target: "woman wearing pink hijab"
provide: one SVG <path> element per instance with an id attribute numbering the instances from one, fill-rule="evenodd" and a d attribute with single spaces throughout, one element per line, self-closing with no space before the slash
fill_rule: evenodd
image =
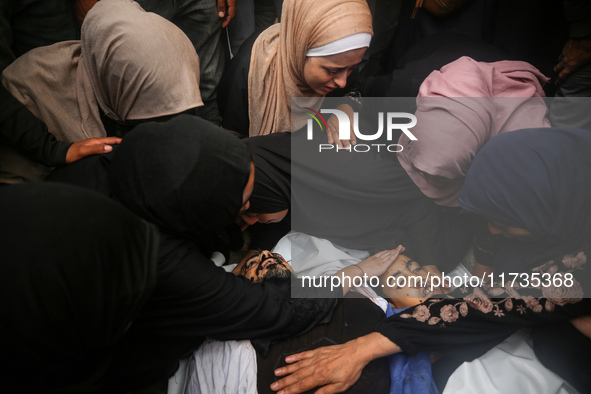
<path id="1" fill-rule="evenodd" d="M 549 80 L 530 64 L 519 61 L 478 62 L 468 57 L 461 57 L 429 75 L 420 88 L 417 100 L 417 125 L 411 130 L 418 140 L 412 141 L 403 133 L 398 142 L 406 148 L 398 154 L 399 161 L 408 174 L 424 194 L 443 206 L 455 207 L 471 162 L 481 148 L 492 138 L 501 133 L 524 128 L 551 127 L 546 117 L 547 108 L 543 100 L 544 94 L 541 86 Z"/>

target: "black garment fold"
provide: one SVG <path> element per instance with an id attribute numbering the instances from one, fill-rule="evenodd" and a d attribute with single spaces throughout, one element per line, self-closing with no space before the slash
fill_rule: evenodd
<path id="1" fill-rule="evenodd" d="M 99 194 L 73 186 L 48 183 L 31 183 L 0 188 L 0 206 L 2 221 L 0 228 L 0 248 L 2 252 L 0 267 L 0 357 L 2 389 L 8 392 L 33 392 L 59 390 L 84 391 L 98 388 L 101 376 L 110 361 L 113 348 L 122 337 L 154 289 L 156 282 L 156 261 L 159 236 L 156 227 L 140 219 L 123 206 Z"/>
<path id="2" fill-rule="evenodd" d="M 330 315 L 336 303 L 335 299 L 325 300 L 315 308 L 310 308 L 311 299 L 292 299 L 290 283 L 252 283 L 245 278 L 228 273 L 204 256 L 203 245 L 209 235 L 207 231 L 225 226 L 232 222 L 239 212 L 244 185 L 249 174 L 249 155 L 244 143 L 208 122 L 197 118 L 183 115 L 165 122 L 142 124 L 128 134 L 119 147 L 110 154 L 90 157 L 54 171 L 49 180 L 73 183 L 95 190 L 117 199 L 141 217 L 158 225 L 160 232 L 155 288 L 124 337 L 118 343 L 102 389 L 110 394 L 129 391 L 150 383 L 164 380 L 174 372 L 179 359 L 198 347 L 206 336 L 218 339 L 280 338 L 301 332 Z"/>

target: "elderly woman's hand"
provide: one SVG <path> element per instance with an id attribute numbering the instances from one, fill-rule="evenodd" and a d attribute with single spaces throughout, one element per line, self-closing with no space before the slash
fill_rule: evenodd
<path id="1" fill-rule="evenodd" d="M 354 122 L 354 112 L 351 106 L 347 104 L 342 104 L 336 108 L 341 111 L 346 113 L 348 117 L 350 122 L 349 139 L 345 139 L 341 140 L 339 134 L 339 122 L 337 116 L 333 114 L 329 118 L 327 122 L 328 129 L 327 130 L 328 144 L 336 144 L 339 148 L 348 147 L 351 145 L 355 145 L 357 141 L 355 135 L 353 128 Z"/>
<path id="2" fill-rule="evenodd" d="M 402 350 L 381 334 L 375 332 L 339 345 L 324 347 L 289 356 L 285 360 L 289 365 L 275 370 L 275 375 L 283 378 L 271 385 L 271 389 L 286 394 L 302 393 L 315 387 L 324 386 L 315 393 L 335 393 L 345 391 L 358 380 L 364 367 L 374 359 L 399 352 Z"/>

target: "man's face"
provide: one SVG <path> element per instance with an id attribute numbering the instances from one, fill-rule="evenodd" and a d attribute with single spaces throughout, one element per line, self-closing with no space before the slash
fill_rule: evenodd
<path id="1" fill-rule="evenodd" d="M 399 309 L 411 306 L 417 305 L 434 294 L 441 294 L 441 288 L 437 287 L 431 289 L 431 276 L 420 264 L 406 256 L 400 255 L 391 265 L 384 274 L 380 275 L 380 281 L 384 293 L 391 302 Z"/>
<path id="2" fill-rule="evenodd" d="M 291 267 L 280 254 L 272 253 L 267 250 L 265 250 L 250 258 L 244 265 L 240 273 L 240 275 L 244 276 L 252 282 L 259 283 L 266 279 L 277 277 L 288 278 L 293 271 Z"/>

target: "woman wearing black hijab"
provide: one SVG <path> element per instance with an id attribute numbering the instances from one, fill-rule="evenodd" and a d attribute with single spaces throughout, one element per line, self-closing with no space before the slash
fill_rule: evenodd
<path id="1" fill-rule="evenodd" d="M 2 219 L 0 230 L 0 247 L 2 254 L 0 269 L 0 378 L 2 392 L 85 392 L 98 389 L 101 377 L 110 362 L 116 344 L 125 334 L 156 285 L 158 232 L 156 227 L 140 219 L 123 206 L 99 194 L 71 186 L 47 183 L 31 183 L 0 188 L 0 208 Z"/>
<path id="2" fill-rule="evenodd" d="M 233 222 L 245 205 L 244 190 L 252 170 L 247 149 L 241 141 L 200 118 L 182 115 L 166 122 L 142 124 L 132 131 L 114 152 L 100 157 L 92 157 L 59 170 L 49 179 L 81 184 L 112 196 L 143 218 L 158 225 L 161 236 L 158 253 L 156 286 L 119 347 L 107 375 L 104 390 L 114 392 L 128 390 L 146 383 L 166 379 L 177 368 L 177 360 L 199 346 L 206 336 L 222 340 L 285 336 L 304 331 L 310 326 L 323 320 L 333 308 L 335 300 L 290 300 L 290 285 L 271 282 L 260 285 L 227 273 L 202 255 L 211 234 Z M 304 307 L 312 307 L 314 313 L 300 314 Z"/>
<path id="3" fill-rule="evenodd" d="M 291 230 L 291 216 L 289 211 L 291 202 L 291 133 L 276 133 L 265 136 L 252 137 L 243 140 L 251 153 L 256 170 L 256 174 L 253 192 L 249 200 L 249 207 L 241 215 L 241 230 L 249 228 L 251 238 L 248 251 L 242 261 L 246 261 L 255 254 L 257 250 L 271 250 L 279 240 Z"/>

